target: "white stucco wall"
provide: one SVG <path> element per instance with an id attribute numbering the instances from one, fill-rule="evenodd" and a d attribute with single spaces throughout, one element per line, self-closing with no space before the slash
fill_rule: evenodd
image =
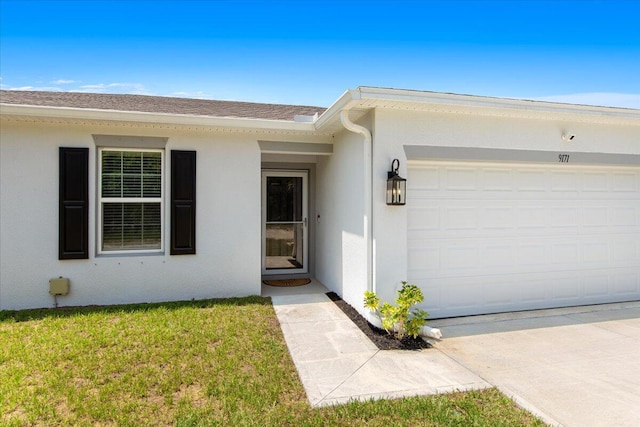
<path id="1" fill-rule="evenodd" d="M 568 153 L 582 152 L 591 153 L 640 154 L 640 126 L 589 123 L 588 118 L 578 121 L 557 120 L 551 117 L 547 120 L 439 113 L 377 109 L 374 131 L 373 188 L 373 218 L 375 249 L 375 289 L 384 300 L 393 301 L 395 293 L 407 275 L 407 208 L 400 206 L 389 206 L 385 205 L 386 172 L 390 169 L 391 161 L 397 157 L 400 161 L 400 175 L 407 178 L 407 160 L 404 149 L 404 145 L 423 145 L 453 147 L 474 147 L 519 150 L 535 150 Z M 560 136 L 566 132 L 576 133 L 576 139 L 570 143 L 564 142 Z"/>
<path id="2" fill-rule="evenodd" d="M 32 307 L 52 307 L 53 299 L 48 293 L 48 279 L 60 276 L 69 278 L 71 282 L 70 295 L 58 298 L 60 305 L 83 305 L 194 299 L 260 294 L 260 152 L 257 142 L 259 135 L 237 132 L 191 131 L 99 125 L 43 124 L 2 120 L 0 138 L 0 309 L 18 309 Z M 165 222 L 164 239 L 165 253 L 161 255 L 122 255 L 96 256 L 96 148 L 91 134 L 132 135 L 169 137 L 165 154 L 165 188 L 167 192 L 164 205 Z M 89 167 L 90 189 L 89 236 L 90 256 L 88 260 L 58 260 L 58 150 L 60 146 L 88 147 L 90 151 Z M 168 251 L 170 213 L 168 199 L 171 149 L 197 150 L 197 172 L 196 255 L 170 256 Z"/>
<path id="3" fill-rule="evenodd" d="M 46 123 L 3 120 L 0 133 L 0 309 L 53 306 L 53 299 L 48 293 L 48 279 L 61 276 L 71 279 L 71 294 L 58 298 L 61 305 L 106 304 L 238 296 L 260 293 L 261 237 L 260 179 L 261 157 L 258 141 L 328 142 L 325 136 L 284 134 L 185 129 L 178 130 L 167 127 Z M 400 159 L 400 175 L 407 177 L 405 146 L 481 147 L 498 149 L 630 154 L 640 155 L 640 132 L 638 126 L 608 125 L 579 121 L 547 120 L 394 110 L 379 108 L 360 121 L 373 132 L 373 213 L 374 290 L 385 300 L 393 301 L 396 290 L 407 275 L 407 208 L 385 205 L 386 174 L 394 157 Z M 96 149 L 91 134 L 155 136 L 168 138 L 165 160 L 165 189 L 169 191 L 170 149 L 197 150 L 197 255 L 169 256 L 169 206 L 165 198 L 165 253 L 161 255 L 96 256 Z M 315 230 L 315 277 L 362 312 L 362 296 L 367 287 L 367 246 L 365 229 L 367 206 L 364 193 L 366 153 L 362 136 L 343 130 L 334 135 L 332 155 L 316 156 L 315 183 Z M 58 150 L 60 146 L 88 147 L 90 151 L 90 200 L 89 231 L 90 259 L 58 261 Z M 263 160 L 270 162 L 308 162 L 307 156 L 283 159 L 269 152 Z M 561 141 L 560 135 L 568 131 L 578 135 L 571 144 Z"/>
<path id="4" fill-rule="evenodd" d="M 340 295 L 353 306 L 361 305 L 363 294 L 366 288 L 366 243 L 364 235 L 365 204 L 364 193 L 364 144 L 362 136 L 344 130 L 335 136 L 333 155 L 318 158 L 317 166 L 316 211 L 320 218 L 316 225 L 316 277 L 329 289 Z"/>

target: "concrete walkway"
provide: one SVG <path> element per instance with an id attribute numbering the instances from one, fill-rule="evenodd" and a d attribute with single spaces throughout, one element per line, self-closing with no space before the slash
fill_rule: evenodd
<path id="1" fill-rule="evenodd" d="M 315 282 L 300 289 L 263 288 L 263 295 L 271 297 L 289 349 L 312 407 L 344 403 L 353 399 L 389 398 L 486 388 L 494 386 L 549 424 L 567 426 L 619 426 L 640 427 L 640 302 L 635 302 L 440 320 L 430 321 L 430 325 L 443 330 L 444 338 L 432 349 L 417 351 L 381 351 L 324 295 L 327 289 Z"/>
<path id="2" fill-rule="evenodd" d="M 414 351 L 380 351 L 340 309 L 325 295 L 326 289 L 320 285 L 319 289 L 324 292 L 309 292 L 305 294 L 288 295 L 282 290 L 279 295 L 271 295 L 275 311 L 280 322 L 286 342 L 310 402 L 313 407 L 344 403 L 354 399 L 361 400 L 376 398 L 389 398 L 449 392 L 491 387 L 488 383 L 437 349 Z"/>

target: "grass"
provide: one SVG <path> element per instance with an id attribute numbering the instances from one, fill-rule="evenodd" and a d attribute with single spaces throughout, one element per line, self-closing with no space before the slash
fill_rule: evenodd
<path id="1" fill-rule="evenodd" d="M 316 409 L 310 407 L 289 354 L 269 299 L 250 297 L 246 298 L 187 302 L 47 310 L 0 311 L 0 425 L 69 425 L 288 426 L 316 426 L 333 425 L 400 426 L 543 425 L 495 389 L 423 397 L 350 403 L 346 405 Z"/>

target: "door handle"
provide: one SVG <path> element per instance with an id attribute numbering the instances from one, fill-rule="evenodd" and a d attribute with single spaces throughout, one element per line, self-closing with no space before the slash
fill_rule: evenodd
<path id="1" fill-rule="evenodd" d="M 307 227 L 307 223 L 308 221 L 306 217 L 303 219 L 304 228 L 305 227 Z"/>

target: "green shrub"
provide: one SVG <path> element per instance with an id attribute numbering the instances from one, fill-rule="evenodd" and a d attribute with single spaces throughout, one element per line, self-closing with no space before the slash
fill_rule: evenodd
<path id="1" fill-rule="evenodd" d="M 428 316 L 427 312 L 418 308 L 410 309 L 414 305 L 423 302 L 424 298 L 422 291 L 417 285 L 410 285 L 403 280 L 401 289 L 397 291 L 396 306 L 386 302 L 380 306 L 380 299 L 374 292 L 370 291 L 365 292 L 364 304 L 366 308 L 375 313 L 380 318 L 383 328 L 389 333 L 395 332 L 396 338 L 401 339 L 406 335 L 410 335 L 416 338 L 424 325 Z"/>

